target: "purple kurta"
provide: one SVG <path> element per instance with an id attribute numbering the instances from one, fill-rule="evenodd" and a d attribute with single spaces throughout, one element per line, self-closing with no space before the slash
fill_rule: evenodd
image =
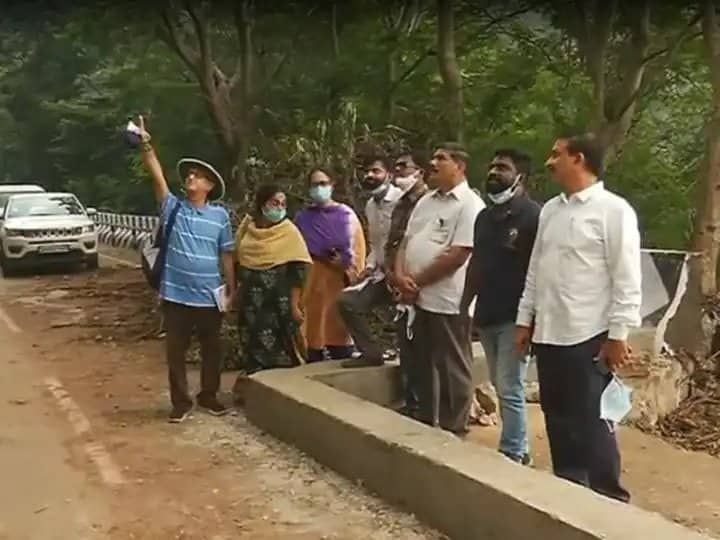
<path id="1" fill-rule="evenodd" d="M 311 206 L 299 212 L 295 219 L 295 223 L 305 239 L 309 252 L 313 257 L 326 260 L 330 257 L 332 250 L 337 250 L 340 255 L 343 266 L 347 268 L 351 265 L 353 257 L 352 242 L 353 238 L 352 219 L 352 209 L 343 203 L 326 206 Z"/>

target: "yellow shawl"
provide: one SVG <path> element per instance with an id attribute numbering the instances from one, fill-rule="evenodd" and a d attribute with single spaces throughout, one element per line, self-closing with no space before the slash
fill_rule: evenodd
<path id="1" fill-rule="evenodd" d="M 246 214 L 238 228 L 236 239 L 236 257 L 240 266 L 253 270 L 263 270 L 291 262 L 313 263 L 303 238 L 296 226 L 288 219 L 270 227 L 264 228 L 257 227 L 250 216 Z"/>

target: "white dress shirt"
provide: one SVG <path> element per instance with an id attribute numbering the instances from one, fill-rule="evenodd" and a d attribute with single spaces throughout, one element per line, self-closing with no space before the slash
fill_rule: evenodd
<path id="1" fill-rule="evenodd" d="M 609 333 L 609 339 L 627 340 L 630 328 L 640 326 L 641 284 L 641 263 L 640 238 L 635 211 L 624 199 L 604 189 L 603 183 L 599 182 L 568 197 L 562 194 L 548 201 L 541 211 L 536 239 L 529 264 L 525 287 L 519 307 L 517 325 L 529 327 L 534 323 L 533 343 L 566 346 L 579 344 L 605 332 Z"/>
<path id="2" fill-rule="evenodd" d="M 414 276 L 429 267 L 439 255 L 451 246 L 458 246 L 472 248 L 474 239 L 474 226 L 477 215 L 485 206 L 481 197 L 469 187 L 468 182 L 464 181 L 445 194 L 437 190 L 431 191 L 418 202 L 409 219 L 406 234 L 405 264 L 408 272 Z M 457 315 L 459 311 L 469 259 L 456 272 L 420 290 L 417 305 L 423 309 L 435 313 Z"/>
<path id="3" fill-rule="evenodd" d="M 369 253 L 366 263 L 366 268 L 377 270 L 380 278 L 384 275 L 385 253 L 385 248 L 388 238 L 390 229 L 392 212 L 403 194 L 401 189 L 391 184 L 383 197 L 378 201 L 372 196 L 366 203 L 365 211 L 368 224 L 368 237 Z"/>

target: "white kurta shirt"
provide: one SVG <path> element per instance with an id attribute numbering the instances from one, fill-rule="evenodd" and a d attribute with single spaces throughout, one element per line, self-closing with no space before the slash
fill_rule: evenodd
<path id="1" fill-rule="evenodd" d="M 607 331 L 610 339 L 627 340 L 630 328 L 640 326 L 641 284 L 640 238 L 636 213 L 624 199 L 604 189 L 603 183 L 599 182 L 568 197 L 562 194 L 548 201 L 541 211 L 537 235 L 528 269 L 526 284 L 519 308 L 517 324 L 528 327 L 534 322 L 534 343 L 565 346 L 579 344 Z"/>
<path id="2" fill-rule="evenodd" d="M 392 212 L 403 194 L 401 189 L 391 184 L 383 198 L 377 201 L 372 197 L 367 201 L 365 209 L 366 216 L 368 223 L 368 237 L 369 253 L 366 264 L 366 268 L 376 269 L 378 274 L 384 274 L 385 264 L 385 248 L 388 238 L 390 229 Z"/>

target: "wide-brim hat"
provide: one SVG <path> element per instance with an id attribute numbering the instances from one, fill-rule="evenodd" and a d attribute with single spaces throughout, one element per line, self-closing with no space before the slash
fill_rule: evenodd
<path id="1" fill-rule="evenodd" d="M 177 172 L 183 182 L 186 177 L 188 169 L 192 167 L 198 167 L 203 169 L 210 173 L 209 179 L 214 183 L 214 186 L 208 195 L 208 200 L 220 200 L 224 198 L 226 189 L 225 183 L 222 177 L 214 167 L 208 163 L 196 158 L 181 158 L 177 164 Z"/>

